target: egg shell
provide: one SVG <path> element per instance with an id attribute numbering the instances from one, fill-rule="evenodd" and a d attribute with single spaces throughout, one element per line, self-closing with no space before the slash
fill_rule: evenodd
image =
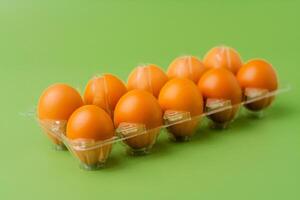
<path id="1" fill-rule="evenodd" d="M 264 60 L 260 59 L 253 59 L 248 62 L 240 68 L 239 72 L 237 74 L 237 79 L 243 91 L 245 101 L 247 99 L 246 94 L 245 95 L 247 89 L 257 89 L 266 90 L 270 92 L 277 90 L 278 86 L 278 82 L 276 73 L 271 64 Z M 270 106 L 274 99 L 274 96 L 270 97 L 268 97 L 245 105 L 246 108 L 253 111 L 259 111 L 269 106 Z"/>
<path id="2" fill-rule="evenodd" d="M 183 78 L 174 78 L 167 82 L 160 92 L 159 97 L 159 103 L 164 112 L 169 111 L 178 111 L 189 112 L 192 120 L 175 125 L 168 127 L 169 132 L 171 133 L 176 140 L 181 140 L 182 137 L 189 137 L 194 134 L 200 120 L 200 116 L 203 112 L 203 100 L 202 95 L 198 87 L 191 80 Z M 199 117 L 192 119 L 197 116 Z"/>
<path id="3" fill-rule="evenodd" d="M 208 100 L 214 99 L 219 100 L 230 100 L 231 104 L 233 107 L 229 109 L 210 115 L 209 118 L 213 120 L 215 123 L 222 124 L 230 121 L 234 118 L 236 114 L 239 109 L 242 98 L 242 92 L 237 80 L 235 76 L 231 72 L 224 68 L 215 68 L 206 72 L 199 81 L 198 86 L 205 100 L 206 109 L 208 104 Z"/>
<path id="4" fill-rule="evenodd" d="M 139 89 L 145 90 L 151 93 L 156 97 L 157 97 L 160 91 L 160 90 L 163 86 L 168 80 L 168 78 L 164 71 L 158 67 L 159 66 L 152 64 L 148 64 L 150 65 L 143 65 L 139 66 L 132 71 L 129 76 L 127 84 L 128 90 Z"/>
<path id="5" fill-rule="evenodd" d="M 78 108 L 83 105 L 83 102 L 79 92 L 70 86 L 66 84 L 54 84 L 47 88 L 42 94 L 39 99 L 38 108 L 38 118 L 41 120 L 68 120 L 68 119 L 73 112 Z"/>
<path id="6" fill-rule="evenodd" d="M 169 78 L 185 78 L 189 79 L 193 81 L 197 84 L 199 80 L 206 70 L 206 68 L 205 66 L 197 57 L 193 56 L 183 56 L 177 58 L 170 64 L 168 69 L 167 74 Z"/>
<path id="7" fill-rule="evenodd" d="M 132 151 L 137 151 L 141 149 L 150 149 L 155 142 L 160 130 L 158 127 L 162 126 L 163 122 L 162 115 L 162 111 L 160 107 L 156 98 L 150 93 L 143 90 L 138 89 L 130 91 L 123 96 L 121 98 L 117 104 L 114 114 L 114 123 L 116 128 L 122 123 L 131 123 L 135 124 L 144 125 L 147 130 L 151 130 L 146 133 L 138 136 L 127 139 L 124 142 L 134 150 Z M 128 134 L 124 136 L 131 136 Z"/>
<path id="8" fill-rule="evenodd" d="M 39 99 L 37 110 L 37 116 L 39 120 L 40 125 L 46 134 L 53 143 L 57 145 L 58 148 L 63 148 L 64 146 L 61 140 L 58 136 L 58 132 L 53 131 L 53 121 L 59 121 L 58 127 L 57 127 L 60 131 L 60 133 L 65 133 L 65 126 L 67 121 L 72 113 L 78 108 L 83 105 L 82 99 L 78 91 L 70 86 L 66 84 L 57 83 L 59 84 L 54 84 L 45 89 Z"/>
<path id="9" fill-rule="evenodd" d="M 203 60 L 205 66 L 209 68 L 225 68 L 231 71 L 232 73 L 236 74 L 242 65 L 242 61 L 240 56 L 238 52 L 232 48 L 224 46 L 219 46 L 221 47 L 215 47 L 209 50 L 205 56 Z"/>
<path id="10" fill-rule="evenodd" d="M 113 138 L 115 134 L 114 129 L 113 123 L 109 115 L 102 109 L 95 105 L 86 105 L 77 109 L 71 116 L 67 124 L 66 133 L 67 138 L 71 141 L 69 146 L 74 154 L 87 166 L 92 166 L 101 165 L 105 162 L 109 155 L 111 151 L 111 144 L 106 144 L 102 146 L 98 146 L 94 148 L 84 149 L 78 149 L 73 146 L 72 143 L 73 142 L 79 141 L 91 146 L 95 143 L 100 141 L 104 141 Z"/>
<path id="11" fill-rule="evenodd" d="M 90 80 L 87 84 L 84 95 L 84 103 L 87 105 L 96 105 L 103 109 L 112 117 L 116 105 L 121 96 L 125 94 L 127 92 L 127 88 L 121 80 L 115 76 L 110 74 L 104 74 L 103 76 L 95 77 Z"/>

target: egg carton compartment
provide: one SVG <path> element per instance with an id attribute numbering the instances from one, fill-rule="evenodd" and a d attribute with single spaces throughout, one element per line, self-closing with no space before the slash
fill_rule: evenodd
<path id="1" fill-rule="evenodd" d="M 65 134 L 67 121 L 65 120 L 41 120 L 37 119 L 39 125 L 48 138 L 52 141 L 55 146 L 55 149 L 58 150 L 67 150 L 67 149 L 62 139 L 62 135 L 64 135 Z"/>
<path id="2" fill-rule="evenodd" d="M 232 105 L 230 100 L 218 99 L 206 99 L 205 112 L 200 115 L 192 116 L 189 112 L 172 110 L 166 110 L 163 116 L 164 123 L 162 126 L 149 129 L 148 130 L 144 124 L 139 124 L 127 122 L 120 123 L 115 132 L 115 136 L 107 140 L 101 141 L 97 141 L 89 139 L 81 139 L 71 140 L 65 136 L 66 128 L 66 121 L 39 120 L 39 123 L 46 134 L 59 148 L 67 148 L 79 162 L 83 169 L 90 170 L 98 169 L 104 166 L 108 159 L 114 144 L 121 142 L 125 145 L 128 152 L 133 155 L 142 155 L 150 153 L 150 152 L 158 137 L 162 129 L 166 129 L 171 140 L 178 142 L 182 142 L 190 140 L 194 134 L 202 118 L 206 117 L 211 120 L 214 127 L 221 128 L 226 128 L 238 115 L 238 111 L 242 106 L 254 113 L 263 113 L 265 109 L 269 106 L 271 102 L 275 97 L 277 95 L 290 90 L 289 86 L 270 92 L 265 90 L 254 88 L 245 88 L 244 101 L 238 104 Z"/>
<path id="3" fill-rule="evenodd" d="M 65 135 L 62 135 L 62 140 L 68 149 L 72 154 L 79 162 L 81 167 L 86 170 L 93 170 L 98 169 L 104 167 L 105 164 L 110 154 L 112 149 L 112 145 L 116 142 L 118 138 L 114 137 L 110 139 L 102 141 L 97 141 L 90 139 L 78 139 L 72 140 L 68 139 Z"/>
<path id="4" fill-rule="evenodd" d="M 155 143 L 160 133 L 161 127 L 150 129 L 147 130 L 144 124 L 128 123 L 121 123 L 116 130 L 116 132 L 119 137 L 120 138 L 127 148 L 127 152 L 132 155 L 142 155 L 150 153 L 150 151 L 152 147 Z"/>

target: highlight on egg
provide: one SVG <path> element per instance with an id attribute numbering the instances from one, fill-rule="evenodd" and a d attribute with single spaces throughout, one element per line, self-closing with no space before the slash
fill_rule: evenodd
<path id="1" fill-rule="evenodd" d="M 188 79 L 184 78 L 174 78 L 167 82 L 160 92 L 158 100 L 160 105 L 166 116 L 167 112 L 188 112 L 191 120 L 168 127 L 168 130 L 172 137 L 170 137 L 176 141 L 185 141 L 190 139 L 195 132 L 197 128 L 201 118 L 201 114 L 203 113 L 203 100 L 202 95 L 199 89 L 195 83 Z"/>
<path id="2" fill-rule="evenodd" d="M 66 136 L 68 139 L 69 143 L 68 147 L 74 154 L 83 163 L 83 167 L 87 169 L 95 169 L 103 166 L 110 154 L 112 147 L 112 143 L 99 144 L 100 142 L 104 142 L 110 140 L 115 136 L 115 132 L 114 127 L 112 120 L 108 114 L 104 110 L 99 107 L 95 105 L 86 105 L 77 109 L 71 116 L 68 121 L 66 129 Z"/>
<path id="3" fill-rule="evenodd" d="M 225 68 L 229 70 L 233 73 L 236 74 L 242 65 L 242 60 L 238 52 L 234 49 L 230 47 L 224 46 L 219 46 L 211 49 L 207 52 L 203 60 L 205 66 L 209 68 Z"/>
<path id="4" fill-rule="evenodd" d="M 39 99 L 37 110 L 37 115 L 40 124 L 45 133 L 46 133 L 54 144 L 56 144 L 58 149 L 64 149 L 64 146 L 59 136 L 59 134 L 65 133 L 66 124 L 71 114 L 78 108 L 83 105 L 82 99 L 78 91 L 70 86 L 66 84 L 58 83 L 59 84 L 54 84 L 45 89 Z"/>
<path id="5" fill-rule="evenodd" d="M 273 91 L 277 90 L 278 86 L 278 82 L 276 73 L 274 69 L 271 64 L 264 60 L 260 59 L 251 60 L 241 67 L 237 74 L 237 79 L 243 91 L 244 100 L 250 100 L 261 96 Z M 255 111 L 260 111 L 270 106 L 273 101 L 275 97 L 271 96 L 272 97 L 267 97 L 254 102 L 248 103 L 244 105 L 248 110 Z"/>
<path id="6" fill-rule="evenodd" d="M 206 70 L 205 66 L 197 57 L 193 56 L 181 56 L 172 61 L 168 69 L 167 74 L 170 79 L 175 78 L 186 78 L 191 80 L 197 84 L 199 80 Z"/>
<path id="7" fill-rule="evenodd" d="M 242 92 L 238 82 L 235 76 L 231 72 L 224 68 L 216 68 L 212 69 L 205 73 L 199 81 L 198 86 L 205 100 L 205 105 L 206 111 L 211 111 L 217 109 L 224 108 L 227 106 L 232 107 L 220 112 L 218 112 L 208 116 L 218 127 L 226 127 L 229 122 L 233 120 L 237 113 L 239 109 L 242 98 Z"/>
<path id="8" fill-rule="evenodd" d="M 121 96 L 125 94 L 127 92 L 127 88 L 121 80 L 115 76 L 111 74 L 103 74 L 105 75 L 95 77 L 90 80 L 89 81 L 86 86 L 84 94 L 84 103 L 87 105 L 96 105 L 103 109 L 112 117 L 113 117 L 113 113 L 116 105 Z"/>
<path id="9" fill-rule="evenodd" d="M 116 128 L 117 126 L 119 130 L 129 127 L 135 131 L 131 132 L 126 129 L 124 132 L 120 132 L 120 136 L 129 138 L 123 141 L 130 147 L 130 153 L 135 154 L 144 154 L 149 152 L 155 142 L 158 135 L 160 131 L 160 128 L 163 124 L 162 111 L 158 102 L 156 98 L 150 93 L 144 90 L 139 89 L 135 89 L 130 91 L 120 98 L 120 99 L 116 106 L 114 114 L 114 123 Z"/>
<path id="10" fill-rule="evenodd" d="M 141 65 L 137 67 L 130 73 L 127 84 L 128 90 L 140 89 L 145 90 L 151 93 L 157 98 L 160 91 L 160 90 L 163 86 L 168 80 L 168 78 L 164 71 L 157 66 L 157 65 L 152 64 L 148 64 L 146 65 Z"/>

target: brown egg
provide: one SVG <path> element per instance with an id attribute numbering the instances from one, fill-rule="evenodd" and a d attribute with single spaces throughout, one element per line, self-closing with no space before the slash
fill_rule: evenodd
<path id="1" fill-rule="evenodd" d="M 230 47 L 222 46 L 218 47 L 215 47 L 210 50 L 209 51 L 205 56 L 203 61 L 205 66 L 209 68 L 225 68 L 229 70 L 235 74 L 237 73 L 239 69 L 242 65 L 242 61 L 237 51 Z"/>
<path id="2" fill-rule="evenodd" d="M 66 84 L 54 84 L 47 88 L 42 94 L 39 99 L 37 113 L 40 124 L 42 128 L 52 141 L 52 142 L 56 144 L 58 149 L 63 148 L 64 146 L 58 134 L 65 134 L 65 129 L 66 123 L 72 113 L 78 108 L 83 105 L 82 99 L 79 93 L 73 88 Z"/>
<path id="3" fill-rule="evenodd" d="M 106 161 L 111 151 L 112 145 L 111 143 L 100 144 L 103 142 L 113 138 L 115 136 L 113 123 L 109 115 L 102 109 L 95 105 L 86 105 L 77 109 L 71 116 L 67 124 L 66 135 L 68 139 L 68 145 L 71 150 L 80 160 L 85 168 L 90 169 L 101 167 Z"/>
<path id="4" fill-rule="evenodd" d="M 271 64 L 266 61 L 260 59 L 256 59 L 250 61 L 243 66 L 239 71 L 237 75 L 237 78 L 241 87 L 242 88 L 245 100 L 251 100 L 251 98 L 256 98 L 269 92 L 275 91 L 278 87 L 278 83 L 276 73 Z M 245 105 L 246 108 L 253 111 L 259 111 L 267 107 L 271 104 L 274 99 L 274 95 Z"/>
<path id="5" fill-rule="evenodd" d="M 171 111 L 188 112 L 192 118 L 190 121 L 185 122 L 168 127 L 169 132 L 170 132 L 175 140 L 179 141 L 183 141 L 188 139 L 194 134 L 199 122 L 201 118 L 201 115 L 203 111 L 203 99 L 200 91 L 198 87 L 191 80 L 183 78 L 174 78 L 167 82 L 161 90 L 159 97 L 159 103 L 161 107 L 165 113 Z"/>
<path id="6" fill-rule="evenodd" d="M 203 74 L 206 70 L 206 69 L 203 63 L 197 58 L 193 56 L 183 56 L 175 59 L 169 66 L 167 74 L 169 78 L 185 78 L 189 79 L 193 81 L 197 84 L 199 80 Z"/>
<path id="7" fill-rule="evenodd" d="M 103 109 L 112 117 L 113 117 L 113 115 L 114 109 L 117 103 L 121 96 L 127 92 L 126 86 L 124 85 L 122 81 L 115 76 L 110 74 L 104 74 L 103 76 L 92 78 L 88 83 L 85 90 L 84 96 L 84 100 L 85 104 L 90 105 L 96 105 Z"/>
<path id="8" fill-rule="evenodd" d="M 207 111 L 214 109 L 216 105 L 225 103 L 225 106 L 227 100 L 234 107 L 211 115 L 208 117 L 218 124 L 223 124 L 229 122 L 234 118 L 236 114 L 239 109 L 239 105 L 242 99 L 242 92 L 237 80 L 233 74 L 229 71 L 223 68 L 215 68 L 217 69 L 212 69 L 205 73 L 199 81 L 198 86 L 200 89 L 205 100 L 206 110 Z"/>
<path id="9" fill-rule="evenodd" d="M 120 99 L 116 106 L 114 114 L 114 121 L 115 127 L 121 128 L 128 125 L 128 123 L 133 125 L 136 129 L 136 131 L 128 133 L 123 131 L 121 134 L 123 137 L 132 137 L 125 140 L 125 143 L 132 149 L 132 153 L 136 154 L 143 153 L 147 153 L 155 142 L 160 130 L 158 127 L 162 126 L 163 122 L 162 115 L 162 111 L 155 97 L 150 93 L 143 90 L 137 89 L 128 92 Z M 137 134 L 139 134 L 144 130 L 139 128 L 143 126 L 147 130 L 147 133 L 133 137 L 130 136 Z"/>
<path id="10" fill-rule="evenodd" d="M 156 97 L 157 97 L 160 91 L 160 90 L 163 86 L 168 80 L 168 78 L 164 71 L 162 70 L 157 66 L 153 64 L 148 64 L 150 65 L 145 65 L 139 66 L 132 71 L 128 78 L 128 82 L 127 84 L 128 90 L 139 89 L 145 90 L 151 93 Z"/>

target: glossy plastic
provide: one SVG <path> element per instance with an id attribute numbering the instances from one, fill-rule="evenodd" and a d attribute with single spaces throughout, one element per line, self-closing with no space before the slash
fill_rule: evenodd
<path id="1" fill-rule="evenodd" d="M 76 140 L 69 140 L 65 135 L 65 127 L 66 121 L 58 121 L 44 120 L 38 121 L 47 134 L 56 141 L 61 141 L 70 151 L 79 162 L 84 169 L 91 170 L 97 169 L 103 167 L 107 160 L 113 145 L 118 142 L 132 140 L 138 137 L 157 137 L 160 130 L 166 128 L 167 128 L 193 120 L 198 120 L 204 117 L 208 117 L 214 114 L 222 112 L 235 107 L 239 107 L 268 98 L 274 97 L 279 94 L 290 90 L 290 87 L 285 87 L 271 92 L 255 88 L 248 88 L 245 93 L 247 98 L 242 102 L 238 104 L 232 105 L 230 101 L 226 100 L 227 101 L 215 99 L 207 101 L 205 112 L 203 114 L 192 117 L 189 112 L 185 112 L 173 110 L 165 111 L 163 118 L 165 123 L 161 126 L 150 129 L 146 129 L 146 126 L 142 124 L 128 123 L 126 122 L 120 123 L 116 130 L 116 136 L 110 139 L 103 141 L 84 140 L 80 139 Z M 136 155 L 148 153 L 153 144 L 148 147 L 150 148 L 140 149 L 133 153 Z M 192 138 L 180 138 L 184 141 L 191 139 Z M 218 128 L 224 128 L 228 126 L 226 123 L 226 125 Z M 264 112 L 263 110 L 258 113 Z M 233 122 L 231 121 L 227 123 Z"/>

